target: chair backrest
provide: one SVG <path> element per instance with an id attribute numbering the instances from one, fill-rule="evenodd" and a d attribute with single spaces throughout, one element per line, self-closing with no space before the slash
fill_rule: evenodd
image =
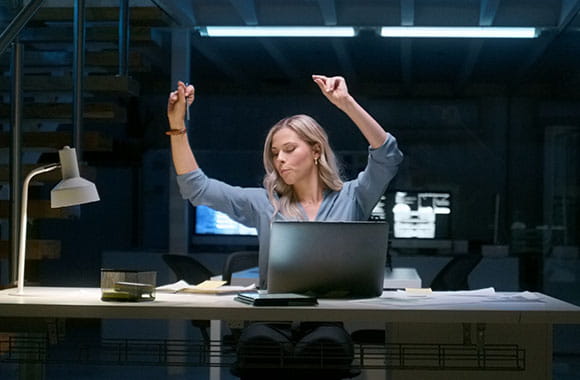
<path id="1" fill-rule="evenodd" d="M 258 266 L 258 251 L 237 251 L 230 254 L 227 258 L 223 268 L 222 277 L 223 281 L 225 281 L 229 284 L 231 280 L 232 273 L 243 270 Z"/>
<path id="2" fill-rule="evenodd" d="M 203 282 L 213 276 L 212 272 L 194 258 L 188 255 L 174 254 L 164 254 L 163 259 L 167 265 L 168 265 L 177 277 L 178 280 L 184 280 L 189 284 L 194 285 Z"/>
<path id="3" fill-rule="evenodd" d="M 445 265 L 435 277 L 431 283 L 431 290 L 439 291 L 469 290 L 468 276 L 483 258 L 480 254 L 465 254 L 463 255 L 454 257 Z"/>

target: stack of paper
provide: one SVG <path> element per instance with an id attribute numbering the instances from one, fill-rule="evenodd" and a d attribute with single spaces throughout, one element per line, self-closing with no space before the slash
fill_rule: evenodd
<path id="1" fill-rule="evenodd" d="M 226 281 L 218 281 L 208 280 L 196 285 L 189 285 L 185 280 L 181 280 L 175 283 L 162 286 L 156 288 L 157 292 L 180 293 L 211 294 L 236 294 L 245 291 L 249 291 L 255 289 L 255 284 L 247 286 L 237 286 L 225 285 Z"/>

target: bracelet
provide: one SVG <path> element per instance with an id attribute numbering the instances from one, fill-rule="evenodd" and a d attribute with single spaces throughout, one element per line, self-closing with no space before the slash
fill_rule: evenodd
<path id="1" fill-rule="evenodd" d="M 186 128 L 181 128 L 183 129 L 171 129 L 165 132 L 165 134 L 170 136 L 175 135 L 181 135 L 186 133 Z"/>

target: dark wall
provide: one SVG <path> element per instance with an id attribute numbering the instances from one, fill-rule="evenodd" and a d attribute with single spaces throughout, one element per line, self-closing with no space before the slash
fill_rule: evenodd
<path id="1" fill-rule="evenodd" d="M 531 227 L 544 224 L 545 154 L 544 132 L 549 125 L 580 125 L 579 101 L 546 99 L 535 96 L 489 96 L 456 98 L 444 97 L 400 98 L 361 95 L 356 98 L 397 139 L 406 158 L 390 188 L 414 190 L 448 190 L 453 193 L 452 238 L 492 243 L 496 196 L 499 200 L 499 243 L 509 243 L 511 223 L 520 221 Z M 97 181 L 102 201 L 96 204 L 83 206 L 81 223 L 63 222 L 51 228 L 50 237 L 63 241 L 63 259 L 46 263 L 40 271 L 44 283 L 60 283 L 64 272 L 73 283 L 96 285 L 102 250 L 166 250 L 168 245 L 168 188 L 173 168 L 170 161 L 169 140 L 163 133 L 167 126 L 165 115 L 166 98 L 162 94 L 143 99 L 140 109 L 144 123 L 141 164 L 136 167 L 97 166 Z M 236 95 L 205 94 L 198 88 L 197 98 L 191 112 L 190 141 L 201 165 L 209 175 L 236 185 L 259 187 L 263 173 L 261 158 L 264 138 L 270 126 L 283 117 L 298 113 L 307 113 L 316 118 L 327 130 L 333 146 L 343 161 L 345 175 L 351 179 L 366 163 L 367 144 L 349 119 L 321 96 L 314 92 L 302 95 L 279 93 Z M 578 215 L 578 190 L 570 213 Z M 577 231 L 570 231 L 572 245 L 577 243 Z"/>
<path id="2" fill-rule="evenodd" d="M 405 154 L 405 161 L 390 188 L 426 190 L 450 190 L 453 194 L 452 234 L 454 238 L 490 242 L 493 238 L 493 228 L 496 200 L 499 200 L 500 240 L 509 240 L 509 227 L 515 217 L 529 225 L 542 224 L 543 164 L 543 139 L 545 127 L 558 123 L 578 124 L 577 102 L 552 100 L 533 97 L 488 96 L 456 98 L 416 98 L 368 97 L 355 95 L 358 100 L 387 130 L 397 137 L 400 147 Z M 197 99 L 191 110 L 190 141 L 201 165 L 209 175 L 236 185 L 255 186 L 260 185 L 263 172 L 261 158 L 264 138 L 270 126 L 283 117 L 298 113 L 305 113 L 314 117 L 326 128 L 333 146 L 343 160 L 345 176 L 352 178 L 366 163 L 367 144 L 362 136 L 346 116 L 318 94 L 268 94 L 204 95 L 203 90 L 197 89 Z M 555 120 L 555 116 L 567 115 L 565 120 Z"/>

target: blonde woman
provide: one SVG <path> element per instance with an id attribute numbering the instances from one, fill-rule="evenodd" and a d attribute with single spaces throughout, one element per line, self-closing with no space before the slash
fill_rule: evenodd
<path id="1" fill-rule="evenodd" d="M 194 88 L 179 81 L 177 89 L 170 94 L 167 111 L 170 127 L 172 157 L 177 174 L 177 179 L 182 196 L 194 205 L 205 205 L 229 215 L 232 219 L 258 230 L 259 246 L 260 287 L 264 289 L 267 283 L 270 225 L 273 220 L 297 220 L 340 221 L 368 220 L 372 210 L 396 172 L 403 156 L 394 137 L 387 133 L 352 97 L 343 78 L 313 75 L 312 79 L 325 97 L 350 118 L 369 143 L 368 165 L 355 179 L 345 182 L 340 177 L 335 155 L 330 146 L 326 132 L 314 119 L 306 115 L 296 115 L 282 119 L 271 128 L 265 140 L 263 158 L 265 173 L 262 188 L 247 188 L 235 187 L 207 177 L 199 167 L 189 144 L 184 120 L 186 109 L 194 100 Z M 254 357 L 256 344 L 276 350 L 287 349 L 288 353 L 319 351 L 321 342 L 333 354 L 343 358 L 341 365 L 348 369 L 353 356 L 352 340 L 340 323 L 311 323 L 297 324 L 254 323 L 244 329 L 238 341 L 238 360 L 231 371 L 242 378 L 299 378 L 301 373 L 284 369 L 262 369 L 243 358 Z M 345 372 L 338 370 L 321 372 L 317 378 L 332 379 L 342 378 Z M 260 359 L 257 366 L 264 366 L 264 360 Z"/>
<path id="2" fill-rule="evenodd" d="M 305 115 L 297 115 L 282 119 L 271 128 L 265 141 L 263 159 L 266 172 L 262 188 L 247 188 L 235 187 L 207 177 L 199 167 L 190 146 L 184 120 L 186 109 L 194 100 L 194 87 L 179 81 L 176 90 L 170 93 L 167 113 L 169 121 L 172 156 L 177 175 L 177 179 L 182 196 L 194 205 L 205 205 L 225 213 L 238 222 L 257 228 L 259 241 L 260 288 L 265 288 L 267 282 L 268 248 L 270 225 L 273 220 L 289 219 L 294 220 L 342 221 L 367 220 L 373 208 L 396 173 L 403 156 L 398 148 L 396 139 L 385 131 L 370 114 L 361 107 L 349 93 L 345 80 L 341 76 L 329 77 L 313 74 L 312 79 L 326 98 L 349 117 L 369 143 L 369 156 L 366 168 L 355 179 L 344 182 L 340 177 L 335 155 L 330 146 L 326 132 L 313 118 Z"/>

